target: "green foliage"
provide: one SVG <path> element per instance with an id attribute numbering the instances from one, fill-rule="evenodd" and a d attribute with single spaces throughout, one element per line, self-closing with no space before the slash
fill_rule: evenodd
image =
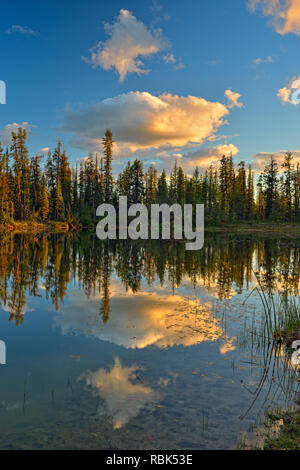
<path id="1" fill-rule="evenodd" d="M 139 159 L 128 163 L 115 180 L 112 174 L 113 148 L 114 143 L 112 133 L 108 128 L 102 141 L 103 155 L 100 159 L 91 154 L 86 159 L 81 161 L 79 168 L 71 168 L 67 154 L 60 141 L 53 152 L 49 152 L 46 163 L 42 167 L 42 156 L 36 155 L 30 158 L 26 145 L 26 132 L 20 128 L 17 133 L 12 132 L 12 143 L 9 149 L 3 150 L 0 143 L 0 222 L 36 220 L 44 222 L 48 220 L 69 221 L 74 226 L 80 221 L 85 225 L 90 225 L 96 221 L 96 209 L 103 201 L 116 204 L 120 195 L 126 195 L 129 203 L 145 203 L 149 205 L 154 203 L 205 204 L 205 223 L 212 226 L 231 223 L 264 221 L 300 223 L 300 166 L 293 163 L 292 153 L 287 153 L 280 167 L 273 156 L 257 180 L 256 189 L 254 183 L 254 177 L 251 167 L 246 168 L 245 162 L 241 162 L 235 167 L 231 156 L 223 156 L 218 167 L 211 166 L 201 175 L 197 167 L 191 176 L 184 173 L 183 168 L 176 162 L 168 177 L 164 169 L 160 175 L 152 164 L 145 173 L 142 163 Z"/>

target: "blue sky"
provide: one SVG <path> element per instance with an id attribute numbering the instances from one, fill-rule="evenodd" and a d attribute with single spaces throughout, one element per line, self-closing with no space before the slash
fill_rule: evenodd
<path id="1" fill-rule="evenodd" d="M 218 160 L 221 152 L 233 151 L 236 160 L 255 161 L 258 168 L 262 164 L 265 153 L 300 149 L 299 141 L 300 107 L 291 102 L 291 82 L 299 76 L 300 12 L 299 1 L 285 2 L 279 11 L 275 0 L 244 0 L 179 1 L 175 0 L 113 1 L 109 3 L 97 0 L 23 1 L 2 4 L 0 23 L 1 65 L 0 80 L 5 81 L 7 88 L 7 105 L 0 105 L 0 137 L 6 144 L 11 124 L 28 123 L 30 152 L 37 152 L 48 147 L 53 149 L 57 138 L 62 139 L 73 161 L 99 149 L 100 141 L 106 127 L 110 127 L 117 142 L 116 157 L 119 169 L 129 157 L 140 156 L 146 163 L 155 162 L 159 168 L 168 167 L 175 158 L 181 159 L 187 171 L 195 164 L 203 167 Z M 121 56 L 129 52 L 123 37 L 140 50 L 154 48 L 156 52 L 133 57 L 133 64 L 125 66 L 125 76 L 120 75 Z M 224 95 L 226 89 L 241 95 L 236 102 L 228 100 Z M 105 66 L 103 51 L 114 54 Z M 170 132 L 161 132 L 162 121 L 171 128 Z M 135 66 L 148 72 L 140 74 L 131 70 Z M 105 22 L 115 26 L 109 31 L 103 27 Z M 113 97 L 113 112 L 108 102 L 102 102 Z M 96 58 L 93 63 L 91 48 L 95 47 Z M 284 89 L 283 98 L 277 96 L 279 89 Z M 212 119 L 214 130 L 209 128 Z M 205 118 L 207 105 L 210 110 Z"/>

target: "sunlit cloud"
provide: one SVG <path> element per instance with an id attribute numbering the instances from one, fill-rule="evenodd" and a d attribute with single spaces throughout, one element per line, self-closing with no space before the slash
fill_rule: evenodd
<path id="1" fill-rule="evenodd" d="M 137 416 L 145 405 L 159 401 L 161 394 L 152 388 L 141 383 L 134 383 L 137 378 L 137 372 L 142 369 L 140 366 L 134 365 L 130 367 L 122 365 L 119 358 L 116 356 L 114 364 L 110 370 L 101 368 L 94 372 L 88 371 L 80 376 L 79 380 L 85 380 L 88 387 L 90 387 L 92 393 L 100 397 L 105 400 L 107 413 L 112 419 L 114 429 L 120 429 L 125 425 L 133 418 Z"/>
<path id="2" fill-rule="evenodd" d="M 228 89 L 224 93 L 229 102 L 228 107 L 228 108 L 232 108 L 236 107 L 240 108 L 244 106 L 243 105 L 239 100 L 241 96 L 240 94 L 232 91 L 233 90 Z"/>
<path id="3" fill-rule="evenodd" d="M 254 171 L 260 172 L 264 170 L 267 165 L 269 165 L 271 157 L 272 155 L 278 163 L 278 168 L 279 172 L 285 171 L 283 170 L 282 165 L 285 156 L 288 151 L 286 150 L 282 150 L 275 152 L 259 152 L 253 156 L 252 167 Z M 293 161 L 294 165 L 300 164 L 300 150 L 295 150 L 291 152 L 293 156 Z"/>
<path id="4" fill-rule="evenodd" d="M 128 74 L 133 74 L 141 75 L 150 71 L 143 68 L 144 65 L 141 59 L 151 56 L 168 47 L 168 43 L 162 36 L 160 30 L 151 31 L 128 10 L 122 9 L 118 17 L 114 23 L 110 24 L 105 24 L 105 30 L 107 37 L 106 41 L 99 43 L 91 49 L 91 54 L 89 59 L 85 58 L 83 59 L 93 67 L 100 67 L 106 70 L 114 69 L 118 74 L 121 82 L 124 81 Z"/>
<path id="5" fill-rule="evenodd" d="M 37 153 L 40 154 L 45 154 L 49 152 L 50 150 L 50 148 L 49 147 L 45 147 L 40 149 L 39 149 Z"/>
<path id="6" fill-rule="evenodd" d="M 212 102 L 200 97 L 192 96 L 180 96 L 167 93 L 155 96 L 147 92 L 131 92 L 101 101 L 88 107 L 75 109 L 71 107 L 66 108 L 62 114 L 62 125 L 60 130 L 74 134 L 71 141 L 72 145 L 86 151 L 98 151 L 102 147 L 101 140 L 107 127 L 111 128 L 115 139 L 114 154 L 115 158 L 129 157 L 138 153 L 138 156 L 154 155 L 159 151 L 174 151 L 179 152 L 190 147 L 202 144 L 206 139 L 211 141 L 215 139 L 219 128 L 227 123 L 225 119 L 233 106 L 242 106 L 238 101 L 240 94 L 227 90 L 226 95 L 229 101 L 228 105 L 217 102 Z"/>
<path id="7" fill-rule="evenodd" d="M 192 174 L 196 166 L 201 173 L 204 173 L 210 165 L 218 166 L 221 158 L 224 155 L 228 157 L 237 155 L 239 151 L 238 147 L 232 144 L 223 144 L 215 146 L 202 148 L 195 150 L 188 151 L 184 153 L 176 152 L 171 154 L 167 151 L 163 151 L 158 154 L 157 161 L 152 162 L 160 172 L 164 168 L 168 173 L 173 167 L 176 160 L 187 174 Z"/>
<path id="8" fill-rule="evenodd" d="M 255 12 L 256 10 L 260 10 L 264 16 L 270 17 L 271 22 L 277 33 L 284 35 L 290 33 L 300 34 L 300 4 L 299 0 L 248 0 L 248 4 L 250 11 Z"/>
<path id="9" fill-rule="evenodd" d="M 278 97 L 281 101 L 284 104 L 288 103 L 293 105 L 296 106 L 299 104 L 300 100 L 300 76 L 297 78 L 296 76 L 291 79 L 291 80 L 288 86 L 286 86 L 280 89 L 279 90 L 277 94 Z"/>
<path id="10" fill-rule="evenodd" d="M 11 144 L 11 133 L 13 132 L 17 133 L 18 129 L 21 128 L 25 130 L 26 130 L 28 136 L 31 133 L 32 129 L 38 127 L 27 122 L 23 122 L 20 124 L 16 123 L 8 124 L 2 129 L 0 129 L 0 141 L 2 145 L 7 146 Z"/>

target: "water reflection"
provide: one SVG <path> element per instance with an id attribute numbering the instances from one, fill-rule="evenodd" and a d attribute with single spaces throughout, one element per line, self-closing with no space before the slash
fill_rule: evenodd
<path id="1" fill-rule="evenodd" d="M 219 299 L 229 299 L 255 281 L 253 269 L 261 272 L 261 281 L 266 289 L 297 293 L 299 287 L 300 245 L 298 240 L 253 240 L 230 238 L 207 238 L 203 249 L 198 252 L 186 252 L 182 243 L 130 243 L 126 242 L 102 243 L 92 234 L 71 235 L 40 235 L 0 234 L 0 298 L 2 308 L 9 312 L 9 319 L 19 326 L 24 320 L 24 315 L 28 308 L 26 304 L 28 295 L 38 297 L 44 291 L 58 311 L 68 290 L 76 284 L 79 289 L 84 291 L 88 298 L 102 297 L 99 307 L 99 315 L 104 323 L 108 322 L 111 311 L 111 299 L 114 287 L 114 279 L 118 278 L 127 293 L 134 294 L 140 292 L 143 279 L 151 286 L 157 276 L 162 286 L 167 284 L 170 293 L 187 279 L 195 286 L 204 286 Z"/>
<path id="2" fill-rule="evenodd" d="M 177 294 L 169 295 L 168 291 L 160 288 L 151 292 L 139 292 L 135 294 L 131 292 L 124 293 L 121 283 L 115 280 L 112 285 L 110 302 L 111 306 L 111 313 L 109 321 L 103 324 L 102 320 L 99 316 L 99 304 L 101 304 L 101 295 L 91 296 L 88 301 L 80 290 L 73 290 L 68 299 L 67 305 L 61 307 L 55 318 L 55 323 L 60 327 L 63 334 L 75 334 L 84 333 L 126 348 L 135 348 L 140 349 L 150 346 L 164 348 L 179 345 L 189 346 L 206 341 L 215 341 L 223 336 L 223 330 L 218 319 L 214 315 L 212 304 L 203 297 L 201 305 L 197 300 L 189 299 Z M 227 342 L 221 351 L 234 349 L 233 345 Z"/>
<path id="3" fill-rule="evenodd" d="M 187 252 L 180 243 L 124 242 L 102 243 L 92 234 L 38 235 L 0 234 L 0 266 L 1 336 L 9 345 L 9 367 L 1 369 L 0 411 L 2 427 L 0 448 L 18 447 L 25 448 L 143 448 L 160 449 L 227 448 L 234 447 L 238 433 L 256 422 L 259 410 L 264 411 L 270 402 L 282 403 L 282 397 L 290 402 L 300 384 L 289 368 L 290 360 L 285 351 L 281 354 L 259 336 L 262 327 L 261 304 L 255 293 L 248 298 L 250 291 L 258 284 L 254 272 L 258 271 L 265 290 L 298 293 L 299 283 L 299 240 L 278 240 L 207 236 L 204 248 L 198 252 Z"/>
<path id="4" fill-rule="evenodd" d="M 116 357 L 113 365 L 110 370 L 100 368 L 94 372 L 88 371 L 84 373 L 80 376 L 79 380 L 84 380 L 89 387 L 92 393 L 98 395 L 105 400 L 106 407 L 108 415 L 112 418 L 114 429 L 119 429 L 129 422 L 128 421 L 138 415 L 141 410 L 147 404 L 159 401 L 161 394 L 156 390 L 141 383 L 138 375 L 138 371 L 142 370 L 142 367 L 135 365 L 128 367 L 121 364 L 120 359 Z M 101 415 L 101 408 L 99 412 Z"/>

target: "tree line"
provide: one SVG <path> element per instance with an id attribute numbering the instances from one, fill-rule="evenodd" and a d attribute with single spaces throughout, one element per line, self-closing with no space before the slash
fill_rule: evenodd
<path id="1" fill-rule="evenodd" d="M 155 203 L 181 204 L 205 204 L 205 224 L 215 225 L 247 221 L 300 222 L 300 165 L 294 163 L 292 152 L 287 152 L 282 163 L 278 163 L 273 155 L 270 161 L 256 179 L 250 164 L 247 168 L 244 160 L 234 166 L 232 156 L 222 156 L 218 166 L 211 165 L 203 174 L 195 167 L 192 176 L 185 174 L 181 165 L 176 162 L 169 176 L 164 169 L 160 174 L 153 164 L 145 171 L 139 159 L 128 163 L 118 176 L 114 177 L 112 171 L 113 149 L 114 143 L 112 133 L 108 128 L 102 140 L 102 152 L 101 156 L 91 154 L 77 166 L 71 167 L 69 159 L 61 142 L 58 143 L 54 151 L 49 153 L 46 162 L 42 162 L 44 156 L 38 155 L 30 157 L 26 143 L 26 131 L 20 127 L 17 132 L 12 132 L 11 146 L 3 150 L 0 142 L 0 222 L 29 221 L 35 222 L 57 221 L 84 225 L 92 223 L 96 220 L 96 209 L 103 201 L 117 205 L 119 196 L 126 195 L 128 199 L 128 204 L 141 203 L 148 205 Z"/>

